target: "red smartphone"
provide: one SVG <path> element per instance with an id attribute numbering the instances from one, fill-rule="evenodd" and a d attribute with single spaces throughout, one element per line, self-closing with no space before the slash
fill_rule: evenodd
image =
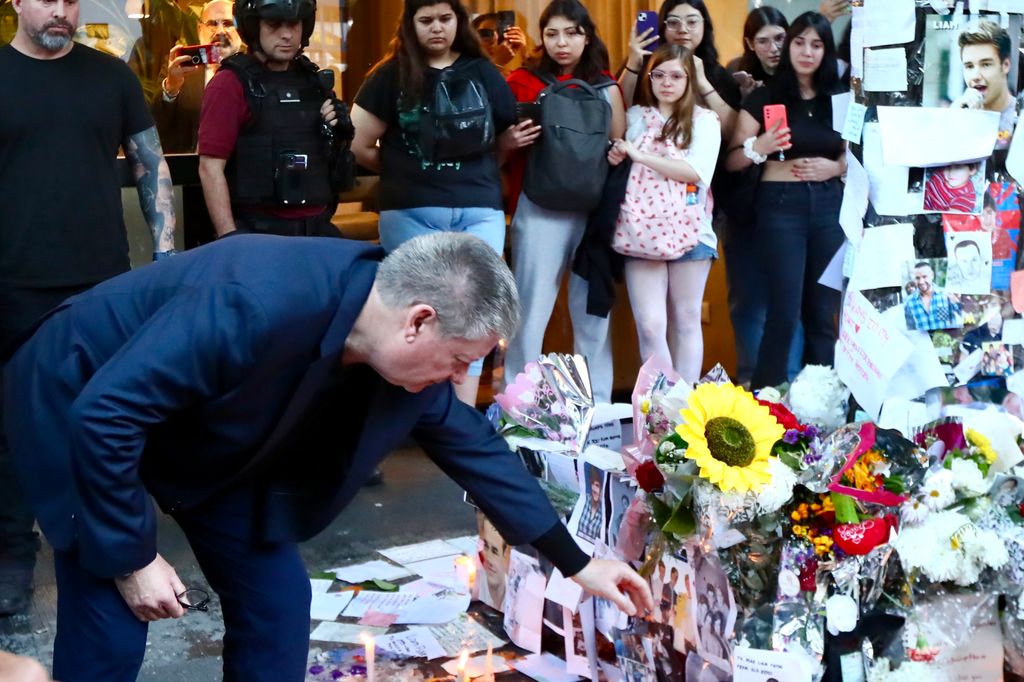
<path id="1" fill-rule="evenodd" d="M 655 11 L 639 11 L 637 16 L 636 29 L 636 36 L 642 36 L 647 30 L 652 29 L 651 33 L 647 37 L 648 39 L 652 37 L 658 38 L 659 34 L 658 27 L 659 23 L 658 18 L 658 13 Z M 658 46 L 659 41 L 658 40 L 644 48 L 649 51 L 654 51 Z"/>
<path id="2" fill-rule="evenodd" d="M 769 130 L 778 122 L 781 122 L 780 128 L 784 128 L 788 127 L 786 107 L 782 104 L 774 104 L 763 106 L 763 115 L 765 132 Z"/>
<path id="3" fill-rule="evenodd" d="M 178 49 L 178 56 L 189 55 L 192 59 L 192 64 L 197 65 L 205 65 L 216 64 L 220 62 L 220 46 L 216 44 L 210 44 L 206 45 L 200 45 L 184 46 Z"/>

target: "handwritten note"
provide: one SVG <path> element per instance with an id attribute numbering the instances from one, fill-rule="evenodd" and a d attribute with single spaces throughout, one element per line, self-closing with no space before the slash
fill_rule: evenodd
<path id="1" fill-rule="evenodd" d="M 846 116 L 843 127 L 841 131 L 843 139 L 855 144 L 860 144 L 867 110 L 867 106 L 856 102 L 851 102 L 847 109 Z"/>
<path id="2" fill-rule="evenodd" d="M 406 631 L 390 635 L 384 635 L 376 638 L 376 647 L 394 653 L 407 658 L 424 658 L 431 660 L 449 655 L 434 636 L 427 628 L 411 628 Z"/>
<path id="3" fill-rule="evenodd" d="M 345 617 L 362 618 L 370 610 L 385 613 L 399 613 L 407 606 L 418 598 L 415 594 L 399 592 L 382 592 L 363 590 L 351 601 L 344 613 Z"/>
<path id="4" fill-rule="evenodd" d="M 864 55 L 864 91 L 898 92 L 907 91 L 907 71 L 906 50 L 901 47 L 878 49 L 866 49 Z"/>
<path id="5" fill-rule="evenodd" d="M 336 619 L 342 611 L 350 602 L 353 598 L 353 594 L 350 590 L 345 592 L 325 593 L 312 594 L 310 610 L 310 618 L 313 620 L 332 621 Z"/>
<path id="6" fill-rule="evenodd" d="M 360 634 L 367 634 L 376 638 L 385 634 L 388 629 L 363 626 L 357 624 L 326 621 L 319 623 L 309 636 L 312 641 L 361 644 Z"/>
<path id="7" fill-rule="evenodd" d="M 907 43 L 914 40 L 916 24 L 914 0 L 864 0 L 863 6 L 864 10 L 864 39 L 866 47 Z"/>
<path id="8" fill-rule="evenodd" d="M 806 656 L 794 653 L 751 649 L 737 646 L 734 651 L 734 682 L 760 682 L 773 678 L 779 682 L 810 682 L 813 666 Z"/>

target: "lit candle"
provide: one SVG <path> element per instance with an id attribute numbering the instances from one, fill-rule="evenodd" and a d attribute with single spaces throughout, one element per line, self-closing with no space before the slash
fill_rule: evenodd
<path id="1" fill-rule="evenodd" d="M 375 643 L 373 638 L 369 635 L 361 633 L 360 638 L 364 644 L 367 669 L 367 678 L 368 682 L 375 682 Z"/>
<path id="2" fill-rule="evenodd" d="M 485 682 L 494 682 L 493 654 L 493 647 L 491 643 L 488 643 L 487 655 L 485 663 L 485 672 L 483 678 Z"/>
<path id="3" fill-rule="evenodd" d="M 468 654 L 468 650 L 464 649 L 461 654 L 458 660 L 457 671 L 457 676 L 458 682 L 471 682 L 470 676 L 467 670 Z"/>
<path id="4" fill-rule="evenodd" d="M 470 595 L 475 597 L 474 591 L 476 568 L 474 560 L 470 557 L 466 555 L 461 555 L 455 559 L 456 574 L 459 585 L 468 587 L 467 591 Z"/>

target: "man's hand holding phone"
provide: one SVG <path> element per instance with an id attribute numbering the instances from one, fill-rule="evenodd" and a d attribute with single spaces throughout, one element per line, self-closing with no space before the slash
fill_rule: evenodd
<path id="1" fill-rule="evenodd" d="M 204 68 L 208 65 L 220 63 L 220 46 L 216 44 L 187 46 L 177 45 L 169 50 L 167 74 L 162 83 L 163 91 L 168 98 L 173 99 L 178 96 L 188 74 Z"/>

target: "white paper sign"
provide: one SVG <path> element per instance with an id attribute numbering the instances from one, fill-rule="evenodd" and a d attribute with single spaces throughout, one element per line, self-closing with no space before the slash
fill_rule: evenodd
<path id="1" fill-rule="evenodd" d="M 383 635 L 387 632 L 387 628 L 362 626 L 354 623 L 342 623 L 330 621 L 326 621 L 318 624 L 310 635 L 310 639 L 314 641 L 360 644 L 362 642 L 360 635 L 366 634 L 376 638 Z"/>
<path id="2" fill-rule="evenodd" d="M 433 634 L 427 628 L 411 628 L 405 631 L 391 635 L 380 636 L 376 640 L 376 647 L 399 655 L 408 658 L 422 657 L 431 660 L 445 656 L 446 652 Z"/>
<path id="3" fill-rule="evenodd" d="M 866 49 L 864 53 L 864 77 L 863 81 L 865 91 L 884 92 L 902 92 L 907 90 L 907 70 L 906 51 L 903 47 Z"/>
<path id="4" fill-rule="evenodd" d="M 913 240 L 915 227 L 911 224 L 897 224 L 872 227 L 864 230 L 855 261 L 850 287 L 860 291 L 886 287 L 897 287 L 903 285 L 903 267 L 906 261 L 914 261 L 915 255 Z"/>
<path id="5" fill-rule="evenodd" d="M 734 650 L 734 665 L 733 682 L 764 682 L 772 678 L 778 682 L 810 682 L 812 678 L 812 665 L 807 656 L 795 653 L 752 649 L 738 646 Z"/>
<path id="6" fill-rule="evenodd" d="M 863 78 L 864 27 L 863 7 L 855 7 L 851 8 L 851 34 L 850 39 L 851 51 L 850 74 L 852 78 Z"/>
<path id="7" fill-rule="evenodd" d="M 573 675 L 566 672 L 566 662 L 553 654 L 545 652 L 541 654 L 529 654 L 522 658 L 515 659 L 511 664 L 515 669 L 534 680 L 541 682 L 576 682 L 580 679 L 577 675 Z"/>
<path id="8" fill-rule="evenodd" d="M 332 568 L 329 572 L 334 572 L 338 579 L 350 583 L 359 583 L 373 579 L 392 580 L 409 576 L 411 572 L 403 568 L 382 560 L 376 560 L 368 562 L 344 567 Z"/>
<path id="9" fill-rule="evenodd" d="M 856 246 L 860 241 L 863 230 L 863 218 L 867 209 L 870 193 L 868 173 L 850 149 L 846 149 L 847 173 L 840 213 L 840 223 L 849 242 Z"/>
<path id="10" fill-rule="evenodd" d="M 906 43 L 914 40 L 916 24 L 914 0 L 864 0 L 864 42 L 866 47 Z"/>
<path id="11" fill-rule="evenodd" d="M 916 194 L 908 190 L 910 168 L 906 166 L 896 166 L 886 163 L 883 159 L 881 129 L 879 123 L 873 122 L 865 125 L 863 133 L 864 137 L 863 155 L 866 174 L 869 180 L 869 196 L 871 204 L 880 216 L 903 216 L 917 214 L 923 212 L 923 187 Z"/>
<path id="12" fill-rule="evenodd" d="M 841 131 L 843 139 L 855 144 L 860 144 L 862 136 L 867 109 L 865 105 L 854 102 L 849 105 L 843 127 Z"/>
<path id="13" fill-rule="evenodd" d="M 899 329 L 887 323 L 860 292 L 851 290 L 847 295 L 843 306 L 839 340 L 836 347 L 835 366 L 841 380 L 849 387 L 859 403 L 875 418 L 879 413 L 889 381 L 911 353 L 912 345 Z"/>
<path id="14" fill-rule="evenodd" d="M 852 93 L 847 92 L 832 95 L 832 110 L 833 120 L 832 125 L 835 132 L 842 133 L 846 125 L 847 114 L 852 98 Z"/>
<path id="15" fill-rule="evenodd" d="M 353 600 L 353 591 L 343 591 L 345 592 L 325 593 L 312 594 L 310 610 L 310 616 L 311 620 L 331 621 L 335 620 L 346 606 Z"/>
<path id="16" fill-rule="evenodd" d="M 913 167 L 942 166 L 960 162 L 984 159 L 991 155 L 998 136 L 1000 112 L 952 108 L 922 107 L 881 107 L 877 109 L 881 132 L 883 157 L 886 164 Z"/>

